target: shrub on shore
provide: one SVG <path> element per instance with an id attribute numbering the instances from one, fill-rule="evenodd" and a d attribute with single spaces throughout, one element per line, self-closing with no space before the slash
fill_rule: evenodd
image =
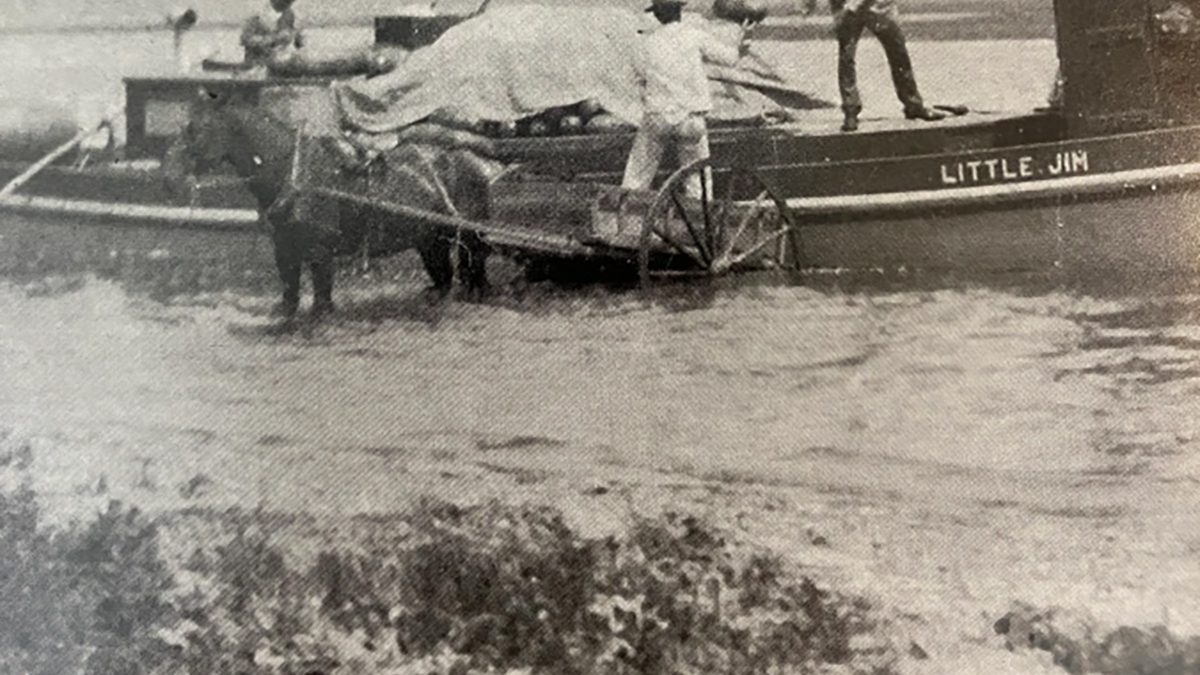
<path id="1" fill-rule="evenodd" d="M 341 674 L 345 673 L 432 674 L 503 672 L 548 673 L 812 673 L 838 663 L 837 672 L 887 672 L 890 654 L 855 651 L 852 637 L 872 631 L 866 604 L 826 591 L 807 579 L 791 580 L 776 557 L 731 547 L 717 530 L 692 517 L 674 514 L 637 521 L 623 539 L 581 540 L 551 508 L 492 504 L 467 509 L 427 501 L 396 523 L 395 534 L 348 549 L 323 550 L 305 570 L 292 567 L 255 514 L 244 514 L 219 545 L 199 548 L 178 570 L 170 571 L 158 548 L 158 524 L 116 503 L 93 522 L 56 533 L 39 526 L 36 498 L 27 487 L 0 494 L 0 543 L 8 553 L 0 559 L 0 669 L 5 672 L 134 674 L 153 673 Z"/>
<path id="2" fill-rule="evenodd" d="M 170 575 L 158 552 L 156 527 L 135 509 L 128 509 L 115 502 L 92 523 L 63 532 L 50 532 L 39 526 L 37 502 L 31 489 L 26 484 L 13 491 L 0 491 L 0 608 L 0 672 L 58 675 L 79 672 L 119 675 L 134 675 L 152 670 L 169 657 L 164 644 L 153 635 L 169 618 L 172 611 L 165 597 L 172 584 Z"/>

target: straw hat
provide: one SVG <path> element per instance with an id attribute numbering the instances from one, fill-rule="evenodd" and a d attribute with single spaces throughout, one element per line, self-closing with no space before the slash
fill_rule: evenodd
<path id="1" fill-rule="evenodd" d="M 645 9 L 647 13 L 659 8 L 674 7 L 680 7 L 686 4 L 687 0 L 652 0 L 652 4 Z"/>

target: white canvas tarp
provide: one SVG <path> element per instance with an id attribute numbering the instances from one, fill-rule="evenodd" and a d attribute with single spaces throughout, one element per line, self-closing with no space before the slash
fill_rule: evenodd
<path id="1" fill-rule="evenodd" d="M 394 131 L 423 120 L 440 109 L 453 109 L 464 119 L 511 121 L 592 98 L 620 120 L 633 124 L 641 120 L 641 95 L 635 63 L 639 31 L 653 27 L 649 15 L 622 8 L 519 6 L 496 7 L 449 30 L 434 44 L 414 52 L 393 72 L 378 77 L 341 82 L 334 88 L 345 120 L 352 127 L 372 134 Z M 771 108 L 824 106 L 783 80 L 766 62 L 750 57 L 736 68 L 709 67 L 716 95 L 714 117 L 720 119 L 756 116 Z"/>

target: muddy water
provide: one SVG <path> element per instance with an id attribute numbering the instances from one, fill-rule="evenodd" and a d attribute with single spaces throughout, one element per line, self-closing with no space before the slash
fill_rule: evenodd
<path id="1" fill-rule="evenodd" d="M 343 294 L 343 320 L 276 335 L 268 311 L 274 294 L 242 289 L 163 299 L 129 291 L 119 283 L 85 274 L 6 284 L 2 292 L 4 389 L 0 417 L 39 432 L 80 436 L 129 432 L 169 445 L 194 436 L 215 447 L 269 447 L 271 454 L 339 449 L 468 447 L 488 439 L 521 436 L 662 466 L 693 464 L 751 471 L 773 462 L 842 463 L 855 459 L 1036 474 L 1169 473 L 1197 452 L 1196 396 L 1200 391 L 1200 297 L 1094 299 L 1055 291 L 1028 297 L 986 288 L 852 293 L 779 285 L 718 289 L 706 297 L 647 303 L 635 295 L 588 291 L 580 297 L 500 298 L 488 305 L 425 305 L 413 283 L 392 282 Z"/>
<path id="2" fill-rule="evenodd" d="M 252 235 L 231 248 L 226 236 L 101 228 L 60 229 L 32 223 L 4 240 L 24 253 L 4 261 L 3 317 L 4 418 L 64 429 L 157 428 L 237 445 L 272 436 L 271 447 L 379 447 L 428 436 L 433 444 L 520 434 L 585 448 L 605 448 L 654 462 L 691 458 L 738 467 L 745 460 L 854 457 L 1033 473 L 1165 470 L 1195 450 L 1195 394 L 1200 391 L 1200 297 L 1161 286 L 1132 295 L 1106 288 L 1101 296 L 1047 282 L 994 288 L 975 282 L 944 288 L 794 286 L 767 276 L 751 284 L 667 289 L 653 299 L 612 290 L 505 289 L 488 305 L 428 304 L 419 293 L 419 272 L 407 260 L 343 286 L 341 319 L 280 334 L 267 313 L 275 300 L 267 243 Z"/>

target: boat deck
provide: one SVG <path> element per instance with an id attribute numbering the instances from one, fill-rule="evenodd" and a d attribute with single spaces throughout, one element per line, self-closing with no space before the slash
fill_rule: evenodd
<path id="1" fill-rule="evenodd" d="M 906 132 L 943 128 L 956 129 L 991 124 L 1004 120 L 1031 116 L 1031 111 L 977 111 L 968 109 L 963 115 L 949 115 L 943 120 L 933 122 L 905 119 L 898 109 L 895 115 L 872 116 L 864 115 L 859 118 L 860 125 L 859 134 Z M 807 110 L 793 111 L 796 119 L 788 123 L 772 125 L 766 128 L 801 136 L 813 136 L 832 135 L 842 137 L 849 135 L 839 129 L 844 118 L 839 108 L 820 108 Z M 725 125 L 718 123 L 709 125 L 715 131 L 723 130 Z"/>
<path id="2" fill-rule="evenodd" d="M 791 165 L 849 163 L 878 159 L 976 152 L 1062 140 L 1064 124 L 1060 115 L 1046 112 L 1016 113 L 971 112 L 936 122 L 906 120 L 901 117 L 863 118 L 858 133 L 841 133 L 841 112 L 829 109 L 808 111 L 793 123 L 756 127 L 713 125 L 710 131 L 711 152 L 718 164 L 758 169 Z M 587 181 L 616 182 L 625 162 L 633 134 L 615 135 L 509 139 L 497 142 L 500 158 L 539 166 L 554 174 Z M 842 191 L 848 186 L 827 185 L 824 189 Z"/>

